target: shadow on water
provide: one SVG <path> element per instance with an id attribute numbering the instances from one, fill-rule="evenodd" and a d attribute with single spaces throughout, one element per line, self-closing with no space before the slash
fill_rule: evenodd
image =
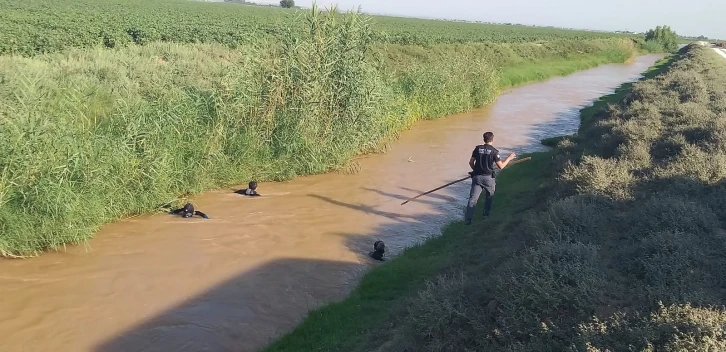
<path id="1" fill-rule="evenodd" d="M 417 216 L 408 215 L 378 210 L 375 206 L 373 206 L 362 204 L 354 204 L 336 200 L 328 197 L 313 194 L 309 194 L 308 196 L 324 201 L 331 204 L 344 207 L 355 210 L 360 211 L 367 214 L 374 215 L 382 216 L 387 218 L 396 220 L 400 221 L 407 220 L 415 220 Z"/>
<path id="2" fill-rule="evenodd" d="M 310 287 L 307 282 L 319 282 L 318 276 L 320 272 L 356 272 L 363 268 L 361 264 L 335 261 L 300 259 L 283 259 L 276 260 L 222 282 L 213 288 L 174 307 L 98 346 L 94 350 L 100 352 L 139 351 L 247 351 L 246 342 L 243 337 L 251 331 L 258 331 L 265 336 L 269 336 L 270 330 L 261 330 L 255 325 L 271 320 L 279 320 L 278 316 L 283 315 L 288 307 L 301 305 L 312 309 L 323 303 L 317 293 L 330 287 Z M 272 335 L 280 335 L 293 326 L 297 321 L 292 319 L 286 326 L 280 326 Z M 265 282 L 274 277 L 286 282 L 271 287 Z M 253 308 L 243 302 L 253 300 L 263 303 Z M 252 322 L 244 317 L 260 317 Z M 280 273 L 286 273 L 285 278 L 280 277 Z M 261 301 L 260 296 L 269 298 Z M 328 286 L 333 286 L 337 284 L 331 282 Z M 255 341 L 255 345 L 260 345 L 260 341 Z"/>
<path id="3" fill-rule="evenodd" d="M 431 197 L 432 198 L 450 202 L 452 202 L 456 201 L 456 198 L 450 196 L 433 193 L 427 195 L 427 197 Z M 411 192 L 417 194 L 421 194 L 425 192 L 426 191 L 421 190 L 417 190 L 405 187 L 399 187 L 400 189 Z M 399 196 L 401 200 L 407 200 L 408 198 L 404 196 Z M 421 202 L 422 200 L 417 199 L 416 201 Z"/>
<path id="4" fill-rule="evenodd" d="M 389 199 L 390 203 L 396 200 L 405 201 L 410 199 L 410 197 L 406 195 L 400 194 L 396 194 L 366 187 L 361 188 L 361 189 L 378 194 Z M 432 193 L 426 196 L 429 198 L 432 198 L 440 201 L 451 202 L 455 202 L 456 198 L 446 195 Z M 425 191 L 413 189 L 405 187 L 398 187 L 402 190 L 410 192 L 417 195 L 425 192 Z M 436 205 L 438 202 L 427 200 L 424 198 L 420 198 L 414 201 L 430 205 Z"/>
<path id="5" fill-rule="evenodd" d="M 572 107 L 560 112 L 555 113 L 555 119 L 552 120 L 545 124 L 538 124 L 533 126 L 528 136 L 531 140 L 533 145 L 530 145 L 530 149 L 525 152 L 541 151 L 547 149 L 545 146 L 536 144 L 544 139 L 574 134 L 578 132 L 580 115 L 580 110 L 586 106 L 579 106 L 577 107 Z M 573 121 L 577 121 L 577 123 L 573 123 Z"/>

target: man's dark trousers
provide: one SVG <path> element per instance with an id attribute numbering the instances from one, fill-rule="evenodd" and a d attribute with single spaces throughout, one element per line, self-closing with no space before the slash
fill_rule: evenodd
<path id="1" fill-rule="evenodd" d="M 495 178 L 490 175 L 472 175 L 472 184 L 465 216 L 465 220 L 471 221 L 473 217 L 476 205 L 483 190 L 486 194 L 485 195 L 484 216 L 489 216 L 492 205 L 493 196 L 495 191 Z"/>

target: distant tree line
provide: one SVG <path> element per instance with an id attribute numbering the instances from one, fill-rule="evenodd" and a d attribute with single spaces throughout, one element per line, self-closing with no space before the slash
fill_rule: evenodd
<path id="1" fill-rule="evenodd" d="M 295 3 L 294 0 L 281 0 L 280 2 L 280 6 L 284 8 L 291 8 L 295 7 Z"/>

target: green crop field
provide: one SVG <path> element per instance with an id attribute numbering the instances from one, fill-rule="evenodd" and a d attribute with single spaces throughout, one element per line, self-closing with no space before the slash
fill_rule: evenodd
<path id="1" fill-rule="evenodd" d="M 34 0 L 0 0 L 0 54 L 15 53 L 27 56 L 58 51 L 70 47 L 80 48 L 98 46 L 114 47 L 131 43 L 142 44 L 158 41 L 185 43 L 220 43 L 230 47 L 236 47 L 260 39 L 287 35 L 295 16 L 299 16 L 303 11 L 228 3 L 206 3 L 182 0 L 64 0 L 56 1 Z M 453 22 L 387 17 L 374 17 L 373 41 L 381 43 L 412 44 L 418 45 L 491 42 L 498 43 L 529 42 L 569 39 L 577 40 L 610 38 L 618 35 L 611 33 L 563 30 L 563 29 Z"/>

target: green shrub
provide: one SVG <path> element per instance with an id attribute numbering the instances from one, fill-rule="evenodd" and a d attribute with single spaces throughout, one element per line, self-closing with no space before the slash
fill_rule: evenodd
<path id="1" fill-rule="evenodd" d="M 663 47 L 665 50 L 673 52 L 678 49 L 678 35 L 668 26 L 657 26 L 656 28 L 651 30 L 647 31 L 645 37 L 646 43 L 653 42 Z"/>
<path id="2" fill-rule="evenodd" d="M 620 314 L 604 321 L 596 319 L 580 326 L 580 336 L 576 342 L 577 350 L 600 352 L 628 350 L 641 351 L 716 351 L 726 349 L 726 337 L 723 327 L 726 323 L 726 311 L 720 308 L 707 308 L 695 307 L 688 303 L 676 305 L 667 305 L 660 304 L 653 313 L 631 314 Z"/>
<path id="3" fill-rule="evenodd" d="M 663 44 L 657 41 L 653 40 L 651 40 L 643 42 L 641 46 L 645 51 L 653 53 L 658 53 L 665 52 L 666 50 Z"/>
<path id="4" fill-rule="evenodd" d="M 601 300 L 600 293 L 606 284 L 604 275 L 599 269 L 599 252 L 597 246 L 564 240 L 542 241 L 519 256 L 514 257 L 491 278 L 496 289 L 495 296 L 499 307 L 495 326 L 499 331 L 499 339 L 509 344 L 524 340 L 528 337 L 540 334 L 551 337 L 561 324 L 572 324 L 573 320 L 584 319 L 593 313 L 592 308 Z M 467 345 L 460 344 L 460 349 Z"/>
<path id="5" fill-rule="evenodd" d="M 631 191 L 630 187 L 633 183 L 634 179 L 627 162 L 623 160 L 613 159 L 605 159 L 594 156 L 585 156 L 579 165 L 575 166 L 571 166 L 563 172 L 562 179 L 572 183 L 578 193 L 600 195 L 622 200 L 631 199 Z"/>
<path id="6" fill-rule="evenodd" d="M 486 339 L 487 329 L 494 312 L 479 300 L 486 299 L 482 294 L 484 288 L 471 282 L 462 274 L 438 276 L 435 280 L 427 282 L 426 288 L 419 292 L 414 304 L 409 307 L 408 315 L 412 318 L 408 333 L 414 335 L 413 343 L 414 350 L 439 351 L 459 351 L 458 346 L 462 345 L 483 347 L 487 345 Z"/>

